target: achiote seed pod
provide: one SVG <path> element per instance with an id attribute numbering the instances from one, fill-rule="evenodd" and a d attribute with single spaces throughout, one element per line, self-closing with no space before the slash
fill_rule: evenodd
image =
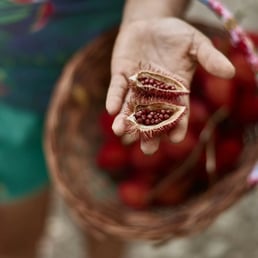
<path id="1" fill-rule="evenodd" d="M 161 71 L 155 71 L 151 68 L 147 68 L 141 69 L 129 78 L 129 93 L 131 96 L 127 101 L 126 119 L 127 123 L 127 134 L 134 134 L 137 138 L 139 137 L 144 140 L 148 140 L 151 138 L 164 134 L 168 134 L 179 122 L 187 110 L 187 102 L 185 98 L 187 98 L 190 92 L 180 80 L 168 73 L 165 73 Z"/>
<path id="2" fill-rule="evenodd" d="M 147 104 L 130 102 L 128 103 L 127 129 L 127 133 L 135 135 L 142 138 L 143 140 L 147 140 L 158 135 L 163 134 L 170 131 L 180 120 L 187 108 L 184 106 L 175 105 L 170 103 L 149 103 Z"/>
<path id="3" fill-rule="evenodd" d="M 167 73 L 158 72 L 149 70 L 140 70 L 140 71 L 129 77 L 129 84 L 131 88 L 132 88 L 134 92 L 142 97 L 158 97 L 167 101 L 172 101 L 180 96 L 189 94 L 190 92 L 179 79 Z"/>

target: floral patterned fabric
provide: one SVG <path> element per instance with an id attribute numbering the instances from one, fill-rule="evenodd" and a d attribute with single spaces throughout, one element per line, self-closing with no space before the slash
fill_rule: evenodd
<path id="1" fill-rule="evenodd" d="M 120 0 L 104 1 L 94 0 L 2 0 L 0 2 L 0 101 L 4 101 L 12 105 L 42 112 L 46 110 L 47 104 L 54 84 L 59 75 L 64 64 L 78 48 L 84 45 L 90 40 L 103 31 L 118 24 L 120 20 L 122 7 L 124 1 Z"/>
<path id="2" fill-rule="evenodd" d="M 65 64 L 74 52 L 98 35 L 104 31 L 119 24 L 124 0 L 118 0 L 102 1 L 98 0 L 0 0 L 0 125 L 0 204 L 23 198 L 39 191 L 48 184 L 49 180 L 42 147 L 42 139 L 44 123 L 44 116 L 52 90 Z"/>

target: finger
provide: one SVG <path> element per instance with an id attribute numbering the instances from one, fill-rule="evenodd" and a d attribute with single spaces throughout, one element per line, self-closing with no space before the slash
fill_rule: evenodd
<path id="1" fill-rule="evenodd" d="M 115 118 L 112 125 L 112 129 L 114 133 L 118 136 L 123 136 L 121 135 L 125 134 L 126 130 L 126 125 L 125 121 L 126 117 L 123 113 L 119 113 Z"/>
<path id="2" fill-rule="evenodd" d="M 142 152 L 146 154 L 147 155 L 151 155 L 157 151 L 159 147 L 160 139 L 161 138 L 156 137 L 151 139 L 147 141 L 145 141 L 141 140 L 141 145 L 140 145 Z"/>
<path id="3" fill-rule="evenodd" d="M 122 142 L 127 145 L 129 145 L 138 140 L 139 138 L 138 134 L 126 134 L 122 136 Z"/>
<path id="4" fill-rule="evenodd" d="M 182 118 L 181 120 L 175 128 L 170 132 L 169 137 L 170 141 L 174 143 L 176 143 L 180 142 L 184 139 L 187 132 L 188 126 L 188 114 L 185 114 Z"/>
<path id="5" fill-rule="evenodd" d="M 109 114 L 113 115 L 114 114 L 118 113 L 120 110 L 121 109 L 125 94 L 127 90 L 127 82 L 126 78 L 122 75 L 118 74 L 112 76 L 109 88 L 107 93 L 106 102 L 106 108 Z"/>
<path id="6" fill-rule="evenodd" d="M 228 59 L 226 56 L 225 56 L 218 50 L 214 47 L 209 39 L 205 36 L 199 32 L 196 32 L 196 34 L 194 37 L 193 49 L 192 50 L 197 59 L 198 62 L 202 65 L 205 70 L 213 75 L 223 78 L 231 78 L 233 77 L 235 73 L 235 69 L 233 65 Z"/>

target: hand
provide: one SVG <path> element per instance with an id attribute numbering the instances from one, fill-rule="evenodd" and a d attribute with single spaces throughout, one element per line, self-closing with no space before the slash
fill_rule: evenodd
<path id="1" fill-rule="evenodd" d="M 233 66 L 227 58 L 213 46 L 210 40 L 198 30 L 189 24 L 177 18 L 161 18 L 147 21 L 138 21 L 121 27 L 114 48 L 111 66 L 111 80 L 106 100 L 106 108 L 110 114 L 117 114 L 112 127 L 115 133 L 120 136 L 125 135 L 125 116 L 123 112 L 125 108 L 125 100 L 128 90 L 128 78 L 139 69 L 139 63 L 146 64 L 153 64 L 161 68 L 174 74 L 190 89 L 190 85 L 197 63 L 201 64 L 205 70 L 214 75 L 224 78 L 230 78 L 234 76 L 235 70 Z M 179 142 L 184 139 L 187 130 L 189 113 L 187 113 L 174 129 L 169 134 L 171 142 Z M 141 141 L 141 150 L 147 154 L 152 154 L 158 149 L 160 138 L 156 137 L 148 141 Z M 185 95 L 183 101 L 189 111 L 189 95 Z"/>

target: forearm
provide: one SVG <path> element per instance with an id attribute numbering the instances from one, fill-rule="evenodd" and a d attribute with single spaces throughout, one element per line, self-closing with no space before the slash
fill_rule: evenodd
<path id="1" fill-rule="evenodd" d="M 122 24 L 127 24 L 134 21 L 143 20 L 154 18 L 165 17 L 172 17 L 170 16 L 178 17 L 182 16 L 191 0 L 127 0 L 125 5 Z"/>

